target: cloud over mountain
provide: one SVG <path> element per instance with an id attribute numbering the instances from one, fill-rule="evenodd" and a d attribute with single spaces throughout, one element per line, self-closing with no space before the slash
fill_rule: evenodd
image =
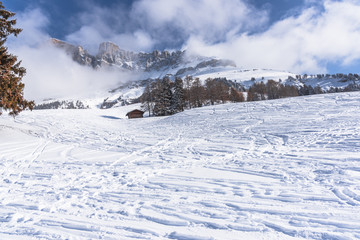
<path id="1" fill-rule="evenodd" d="M 209 43 L 222 42 L 241 32 L 248 31 L 252 31 L 261 27 L 267 22 L 268 14 L 265 10 L 259 10 L 241 0 L 229 0 L 225 1 L 217 0 L 181 0 L 177 1 L 157 0 L 151 1 L 142 0 L 134 2 L 129 11 L 124 11 L 121 6 L 110 9 L 98 6 L 95 6 L 80 14 L 79 19 L 81 27 L 76 31 L 67 36 L 67 40 L 84 45 L 86 44 L 94 50 L 100 41 L 112 41 L 127 49 L 137 51 L 150 51 L 154 48 L 180 48 L 191 36 L 196 36 Z"/>
<path id="2" fill-rule="evenodd" d="M 97 70 L 75 63 L 64 51 L 53 46 L 50 42 L 51 37 L 46 31 L 46 27 L 49 22 L 49 20 L 45 13 L 40 9 L 34 9 L 17 14 L 18 26 L 23 29 L 17 38 L 11 37 L 9 40 L 9 50 L 17 56 L 27 70 L 26 75 L 23 80 L 26 86 L 24 93 L 26 98 L 40 101 L 46 98 L 57 98 L 79 96 L 87 96 L 102 90 L 106 90 L 126 81 L 131 77 L 127 74 L 103 69 Z"/>
<path id="3" fill-rule="evenodd" d="M 350 66 L 360 60 L 360 48 L 358 44 L 360 36 L 359 24 L 360 18 L 360 2 L 352 0 L 345 0 L 341 1 L 329 0 L 318 1 L 306 0 L 303 8 L 288 13 L 280 20 L 274 23 L 269 23 L 269 14 L 277 9 L 257 8 L 248 1 L 240 0 L 221 1 L 217 0 L 181 0 L 177 1 L 157 0 L 152 1 L 140 0 L 134 2 L 129 11 L 124 11 L 121 7 L 109 9 L 98 6 L 93 7 L 79 15 L 82 27 L 67 36 L 67 40 L 81 44 L 86 44 L 93 49 L 97 47 L 99 42 L 107 40 L 113 41 L 126 49 L 138 51 L 150 51 L 156 48 L 165 48 L 172 49 L 181 47 L 202 55 L 210 55 L 233 59 L 241 66 L 248 67 L 264 67 L 280 69 L 296 72 L 328 72 L 328 64 L 337 64 L 343 66 Z"/>
<path id="4" fill-rule="evenodd" d="M 108 6 L 96 4 L 92 2 L 81 0 L 78 4 L 83 5 L 83 11 L 72 18 L 76 20 L 64 40 L 81 45 L 90 50 L 93 54 L 97 52 L 99 43 L 106 41 L 112 41 L 124 49 L 136 51 L 151 51 L 155 49 L 186 49 L 192 53 L 207 56 L 214 56 L 234 60 L 238 66 L 249 68 L 270 68 L 289 71 L 297 73 L 308 73 L 329 72 L 329 65 L 338 65 L 343 67 L 352 66 L 360 62 L 360 14 L 360 2 L 353 0 L 328 0 L 316 1 L 308 0 L 304 1 L 303 7 L 289 12 L 281 19 L 274 22 L 270 22 L 270 14 L 277 10 L 270 7 L 257 8 L 250 1 L 240 0 L 180 0 L 176 1 L 160 0 L 149 1 L 143 0 L 134 1 L 131 5 L 126 7 L 122 4 Z M 11 46 L 16 48 L 16 52 L 26 65 L 33 61 L 32 55 L 22 55 L 50 38 L 47 28 L 50 21 L 44 10 L 34 8 L 17 14 L 19 26 L 25 29 L 17 40 L 12 40 Z M 58 68 L 67 64 L 55 64 L 60 58 L 54 57 L 49 57 L 49 61 L 54 60 L 54 67 Z M 33 70 L 29 70 L 30 77 Z"/>
<path id="5" fill-rule="evenodd" d="M 288 17 L 275 23 L 270 28 L 263 32 L 253 34 L 245 33 L 235 36 L 227 41 L 214 44 L 209 44 L 197 38 L 190 38 L 187 44 L 188 48 L 193 51 L 199 53 L 206 53 L 233 59 L 241 66 L 250 67 L 265 67 L 289 70 L 295 72 L 326 72 L 328 63 L 337 63 L 344 66 L 353 64 L 360 59 L 360 46 L 358 43 L 360 40 L 360 3 L 353 1 L 325 1 L 320 9 L 313 6 L 302 10 L 298 15 Z"/>

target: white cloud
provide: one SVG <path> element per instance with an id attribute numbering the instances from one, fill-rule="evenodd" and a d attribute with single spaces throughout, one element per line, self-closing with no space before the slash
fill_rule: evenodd
<path id="1" fill-rule="evenodd" d="M 276 23 L 264 32 L 255 34 L 242 34 L 234 37 L 225 42 L 217 44 L 208 44 L 197 38 L 190 38 L 186 45 L 189 50 L 201 54 L 212 55 L 236 60 L 237 64 L 244 67 L 257 67 L 281 69 L 296 72 L 327 72 L 326 65 L 330 62 L 334 63 L 339 62 L 343 65 L 348 65 L 360 59 L 360 16 L 360 3 L 353 1 L 332 1 L 328 0 L 323 3 L 324 10 L 320 11 L 313 7 L 304 9 L 299 16 L 291 16 Z"/>
<path id="2" fill-rule="evenodd" d="M 242 0 L 179 0 L 175 1 L 161 0 L 138 0 L 132 5 L 130 12 L 126 12 L 120 7 L 109 9 L 102 7 L 94 6 L 87 11 L 79 15 L 79 20 L 82 27 L 78 30 L 68 35 L 66 40 L 79 44 L 88 46 L 92 52 L 97 51 L 97 47 L 100 42 L 109 41 L 113 41 L 122 48 L 135 51 L 152 51 L 156 46 L 179 47 L 191 36 L 196 36 L 210 43 L 224 41 L 232 36 L 244 31 L 252 31 L 261 27 L 268 21 L 268 13 L 264 10 L 259 10 L 246 3 Z"/>
<path id="3" fill-rule="evenodd" d="M 148 33 L 141 30 L 137 30 L 133 32 L 129 33 L 115 34 L 110 34 L 104 35 L 100 32 L 94 28 L 90 26 L 84 26 L 79 30 L 71 34 L 66 37 L 66 41 L 80 45 L 86 47 L 93 55 L 97 55 L 98 48 L 100 43 L 109 41 L 117 44 L 123 49 L 133 51 L 150 51 L 154 47 L 155 41 Z"/>
<path id="4" fill-rule="evenodd" d="M 94 46 L 103 41 L 113 41 L 123 48 L 136 51 L 152 51 L 155 46 L 164 46 L 168 48 L 173 48 L 180 45 L 194 53 L 232 59 L 236 61 L 239 66 L 247 67 L 272 68 L 297 72 L 327 72 L 327 63 L 339 63 L 346 66 L 360 59 L 359 40 L 360 3 L 355 0 L 323 0 L 319 1 L 305 0 L 303 9 L 293 12 L 266 29 L 269 24 L 269 11 L 257 9 L 247 1 L 241 0 L 179 0 L 175 1 L 161 0 L 139 0 L 134 3 L 129 14 L 117 9 L 108 9 L 95 7 L 89 12 L 82 14 L 81 19 L 83 26 L 80 30 L 68 36 L 69 40 L 82 44 L 92 42 Z M 108 24 L 110 20 L 117 24 Z"/>
<path id="5" fill-rule="evenodd" d="M 181 34 L 179 38 L 187 38 L 190 36 L 195 36 L 209 42 L 223 41 L 237 33 L 256 29 L 268 21 L 268 13 L 263 10 L 258 10 L 241 0 L 229 0 L 225 1 L 219 0 L 180 0 L 176 1 L 160 0 L 151 1 L 143 0 L 135 3 L 133 7 L 132 14 L 133 19 L 137 18 L 141 25 L 150 31 L 159 32 L 159 28 L 165 35 L 167 30 L 173 31 L 177 31 Z"/>
<path id="6" fill-rule="evenodd" d="M 48 34 L 44 30 L 49 23 L 48 19 L 45 15 L 42 10 L 38 9 L 28 10 L 22 13 L 16 14 L 17 23 L 16 27 L 23 29 L 23 31 L 19 34 L 17 38 L 13 37 L 9 37 L 9 43 L 10 47 L 16 47 L 24 45 L 31 46 L 36 46 L 42 42 L 46 41 L 50 38 Z"/>
<path id="7" fill-rule="evenodd" d="M 87 97 L 94 96 L 96 93 L 114 88 L 130 77 L 126 74 L 115 71 L 95 70 L 87 66 L 83 66 L 76 63 L 62 50 L 55 48 L 49 44 L 45 44 L 34 48 L 30 48 L 26 46 L 20 48 L 16 50 L 16 54 L 23 59 L 23 66 L 27 69 L 27 73 L 23 80 L 25 84 L 25 98 L 32 99 L 39 101 L 48 98 L 66 98 Z"/>
<path id="8" fill-rule="evenodd" d="M 94 6 L 78 17 L 82 27 L 66 38 L 73 43 L 84 45 L 96 52 L 99 44 L 104 41 L 112 41 L 124 49 L 146 51 L 152 51 L 155 46 L 170 44 L 177 41 L 190 52 L 208 56 L 215 56 L 235 60 L 238 66 L 246 68 L 269 68 L 291 71 L 297 73 L 315 73 L 326 72 L 328 63 L 338 63 L 345 66 L 352 64 L 360 59 L 360 2 L 353 0 L 336 1 L 324 0 L 320 7 L 309 2 L 301 12 L 278 21 L 264 31 L 263 28 L 268 25 L 268 12 L 256 9 L 243 0 L 180 0 L 176 1 L 160 0 L 138 0 L 132 7 L 129 14 L 118 8 L 107 9 Z M 18 25 L 25 30 L 16 39 L 12 38 L 9 45 L 9 51 L 19 56 L 28 72 L 24 79 L 26 85 L 25 94 L 27 98 L 38 100 L 51 97 L 63 97 L 79 94 L 86 94 L 95 90 L 108 88 L 118 83 L 120 78 L 129 80 L 128 76 L 117 73 L 98 71 L 78 65 L 61 51 L 46 44 L 50 37 L 45 31 L 50 21 L 40 9 L 17 13 Z"/>
<path id="9" fill-rule="evenodd" d="M 80 65 L 76 63 L 62 50 L 57 48 L 50 44 L 50 37 L 44 30 L 49 22 L 46 16 L 38 9 L 34 9 L 16 15 L 18 22 L 17 26 L 24 29 L 22 33 L 16 38 L 9 39 L 9 51 L 17 55 L 19 60 L 22 60 L 22 66 L 27 69 L 27 73 L 23 79 L 25 86 L 24 94 L 26 99 L 34 100 L 38 102 L 47 98 L 63 98 L 84 96 L 88 96 L 98 91 L 104 91 L 116 87 L 121 83 L 130 78 L 127 74 L 108 70 L 95 70 L 90 67 Z"/>

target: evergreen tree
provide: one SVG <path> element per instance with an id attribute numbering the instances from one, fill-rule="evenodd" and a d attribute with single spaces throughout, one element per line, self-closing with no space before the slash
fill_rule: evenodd
<path id="1" fill-rule="evenodd" d="M 160 83 L 160 90 L 157 98 L 155 102 L 154 111 L 154 115 L 159 116 L 165 116 L 173 114 L 172 108 L 171 105 L 172 101 L 171 82 L 169 78 L 168 77 L 164 77 L 162 81 Z"/>
<path id="2" fill-rule="evenodd" d="M 193 82 L 193 78 L 190 76 L 186 76 L 184 80 L 185 100 L 185 104 L 186 102 L 187 107 L 191 109 L 191 102 L 190 102 L 192 98 L 191 95 L 191 87 Z"/>
<path id="3" fill-rule="evenodd" d="M 148 84 L 145 88 L 144 92 L 140 98 L 141 99 L 142 107 L 145 110 L 143 111 L 148 111 L 149 116 L 150 116 L 153 109 L 153 100 L 152 102 L 153 96 L 153 92 L 150 83 L 148 83 Z"/>
<path id="4" fill-rule="evenodd" d="M 299 94 L 300 96 L 307 95 L 312 95 L 314 94 L 314 90 L 312 86 L 310 85 L 305 85 L 305 83 L 302 87 L 301 86 L 299 90 Z"/>
<path id="5" fill-rule="evenodd" d="M 174 88 L 174 92 L 172 98 L 172 105 L 173 113 L 181 112 L 184 111 L 184 107 L 185 103 L 184 98 L 184 93 L 183 82 L 181 78 L 177 78 L 175 79 Z"/>
<path id="6" fill-rule="evenodd" d="M 162 81 L 162 91 L 160 94 L 163 100 L 162 103 L 164 104 L 162 104 L 164 108 L 164 116 L 173 114 L 172 103 L 172 93 L 171 89 L 172 87 L 172 83 L 168 77 L 164 77 Z"/>
<path id="7" fill-rule="evenodd" d="M 158 116 L 162 113 L 159 112 L 163 111 L 161 109 L 161 98 L 160 94 L 162 89 L 162 83 L 160 79 L 157 79 L 152 85 L 151 93 L 152 91 L 154 98 L 153 96 L 153 100 L 152 98 L 154 106 L 153 109 L 153 115 Z"/>
<path id="8" fill-rule="evenodd" d="M 6 10 L 0 1 L 0 115 L 2 114 L 2 110 L 10 110 L 9 114 L 14 116 L 14 117 L 22 111 L 28 108 L 32 110 L 34 106 L 34 102 L 25 100 L 23 96 L 24 85 L 21 81 L 26 72 L 25 68 L 24 68 L 19 65 L 22 63 L 17 61 L 17 57 L 9 53 L 7 47 L 5 47 L 5 43 L 9 35 L 13 35 L 16 37 L 22 30 L 18 28 L 13 28 L 17 21 L 14 19 L 10 19 L 16 14 Z"/>
<path id="9" fill-rule="evenodd" d="M 323 94 L 323 90 L 322 89 L 318 84 L 314 89 L 314 94 Z"/>

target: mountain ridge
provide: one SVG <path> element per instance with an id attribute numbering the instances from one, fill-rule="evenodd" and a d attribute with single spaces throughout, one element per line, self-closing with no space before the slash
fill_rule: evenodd
<path id="1" fill-rule="evenodd" d="M 156 50 L 150 53 L 142 52 L 135 52 L 122 49 L 114 43 L 110 42 L 104 42 L 100 44 L 96 55 L 92 55 L 81 46 L 77 46 L 58 39 L 52 38 L 51 43 L 56 47 L 64 50 L 67 54 L 71 56 L 74 61 L 82 65 L 93 67 L 94 69 L 103 68 L 114 68 L 118 70 L 127 71 L 143 72 L 166 71 L 173 75 L 178 76 L 193 70 L 210 66 L 210 67 L 229 66 L 236 67 L 235 62 L 231 60 L 197 56 L 188 61 L 186 51 L 173 51 L 171 52 L 166 50 L 162 51 Z M 196 62 L 196 65 L 190 64 Z"/>
<path id="2" fill-rule="evenodd" d="M 78 106 L 77 101 L 80 100 L 87 106 L 101 108 L 115 107 L 119 105 L 131 104 L 139 98 L 148 84 L 152 81 L 166 76 L 173 80 L 177 77 L 184 79 L 187 75 L 199 79 L 204 84 L 207 78 L 218 79 L 225 79 L 229 85 L 238 89 L 247 89 L 255 83 L 262 82 L 266 83 L 269 79 L 288 85 L 293 85 L 300 89 L 301 86 L 308 85 L 314 87 L 320 87 L 324 90 L 328 91 L 332 89 L 343 89 L 351 84 L 359 84 L 360 78 L 357 74 L 341 74 L 331 75 L 327 74 L 309 75 L 299 75 L 289 72 L 270 69 L 245 69 L 237 67 L 234 61 L 212 57 L 206 57 L 191 55 L 185 51 L 172 51 L 174 52 L 154 50 L 150 53 L 129 51 L 122 49 L 114 43 L 110 42 L 100 43 L 97 55 L 91 54 L 81 46 L 76 46 L 66 42 L 56 39 L 51 39 L 51 43 L 56 47 L 65 51 L 76 63 L 96 69 L 108 69 L 130 73 L 133 79 L 112 89 L 109 89 L 97 99 L 74 99 L 70 100 L 66 98 L 43 101 L 45 105 L 49 104 L 63 108 L 70 106 Z"/>

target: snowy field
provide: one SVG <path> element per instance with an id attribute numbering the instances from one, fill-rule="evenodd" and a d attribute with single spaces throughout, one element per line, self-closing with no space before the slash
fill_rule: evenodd
<path id="1" fill-rule="evenodd" d="M 124 118 L 126 111 L 133 107 L 102 110 L 46 110 L 21 113 L 15 120 L 4 114 L 0 119 L 0 239 L 180 239 L 184 240 L 225 239 L 360 239 L 360 92 L 294 98 L 250 103 L 228 104 L 189 110 L 173 116 L 130 120 Z"/>

